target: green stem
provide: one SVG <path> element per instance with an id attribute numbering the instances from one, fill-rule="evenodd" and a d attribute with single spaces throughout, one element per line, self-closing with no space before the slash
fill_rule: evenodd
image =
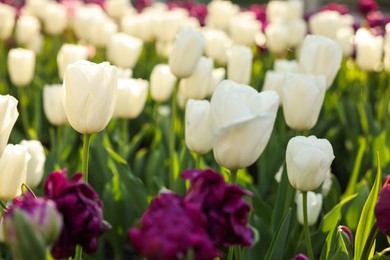
<path id="1" fill-rule="evenodd" d="M 7 207 L 5 203 L 1 200 L 0 201 L 0 206 L 1 212 L 8 210 L 7 209 Z"/>
<path id="2" fill-rule="evenodd" d="M 177 95 L 179 83 L 174 89 L 172 96 L 171 109 L 171 115 L 170 136 L 169 142 L 170 160 L 170 169 L 169 182 L 169 186 L 172 190 L 174 185 L 175 179 L 175 131 L 176 127 L 177 101 Z"/>
<path id="3" fill-rule="evenodd" d="M 307 251 L 309 258 L 309 259 L 314 260 L 314 257 L 311 242 L 309 227 L 308 222 L 307 200 L 307 192 L 305 191 L 306 192 L 302 192 L 303 208 L 304 226 L 306 243 Z"/>
<path id="4" fill-rule="evenodd" d="M 233 248 L 235 259 L 236 260 L 241 260 L 243 259 L 242 255 L 241 248 L 240 246 L 234 246 Z"/>
<path id="5" fill-rule="evenodd" d="M 27 106 L 28 97 L 26 95 L 26 87 L 17 87 L 19 96 L 19 102 L 20 104 L 22 124 L 25 132 L 31 139 L 36 139 L 34 135 L 33 135 L 31 130 L 30 127 L 28 115 Z"/>
<path id="6" fill-rule="evenodd" d="M 85 182 L 88 182 L 88 166 L 89 152 L 90 136 L 92 135 L 88 134 L 84 134 L 83 144 L 82 159 L 82 171 L 84 174 L 84 178 L 83 178 Z"/>
<path id="7" fill-rule="evenodd" d="M 238 170 L 231 170 L 230 173 L 230 181 L 233 185 L 234 184 L 237 182 L 237 174 Z"/>
<path id="8" fill-rule="evenodd" d="M 196 153 L 195 154 L 195 167 L 196 169 L 200 169 L 201 161 L 201 155 L 200 155 Z"/>
<path id="9" fill-rule="evenodd" d="M 76 247 L 76 251 L 75 258 L 73 259 L 77 260 L 81 260 L 82 258 L 82 247 L 79 245 L 77 245 Z"/>
<path id="10" fill-rule="evenodd" d="M 378 231 L 376 222 L 374 224 L 371 229 L 368 237 L 363 249 L 361 257 L 363 257 L 360 259 L 369 259 L 369 255 L 371 251 L 372 246 L 376 237 L 377 231 Z"/>
<path id="11" fill-rule="evenodd" d="M 121 136 L 123 138 L 121 138 L 124 144 L 127 144 L 129 140 L 128 139 L 128 123 L 127 119 L 120 119 Z"/>
<path id="12" fill-rule="evenodd" d="M 229 249 L 227 257 L 227 260 L 233 260 L 234 250 L 232 246 L 230 246 Z"/>

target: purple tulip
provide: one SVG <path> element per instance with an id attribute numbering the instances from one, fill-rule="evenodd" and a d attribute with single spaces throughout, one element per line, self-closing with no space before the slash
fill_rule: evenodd
<path id="1" fill-rule="evenodd" d="M 148 259 L 155 260 L 163 260 L 168 259 L 170 260 L 183 259 L 191 249 L 195 258 L 201 260 L 213 259 L 215 257 L 220 256 L 220 252 L 215 248 L 206 231 L 206 220 L 204 215 L 199 207 L 193 204 L 186 202 L 183 198 L 172 192 L 163 192 L 151 202 L 150 206 L 141 218 L 141 228 L 130 228 L 129 233 L 130 241 L 134 248 L 138 252 Z"/>
<path id="2" fill-rule="evenodd" d="M 262 22 L 262 23 L 266 23 L 266 11 L 267 5 L 265 4 L 252 4 L 248 9 L 256 15 L 256 19 Z"/>
<path id="3" fill-rule="evenodd" d="M 54 245 L 51 251 L 54 258 L 66 258 L 74 256 L 76 246 L 81 245 L 84 250 L 89 253 L 96 251 L 98 245 L 97 241 L 100 234 L 108 229 L 108 225 L 103 221 L 102 206 L 98 193 L 87 183 L 82 181 L 82 173 L 75 174 L 69 181 L 66 176 L 66 169 L 60 171 L 52 172 L 47 178 L 44 187 L 44 191 L 45 197 L 54 201 L 58 211 L 62 214 L 64 223 L 60 237 Z"/>
<path id="4" fill-rule="evenodd" d="M 191 186 L 184 200 L 199 206 L 203 211 L 207 218 L 207 231 L 217 247 L 222 246 L 240 245 L 245 246 L 251 246 L 254 238 L 254 234 L 248 225 L 248 218 L 251 207 L 249 203 L 242 198 L 245 195 L 251 196 L 252 194 L 236 185 L 226 184 L 222 176 L 211 169 L 207 169 L 203 171 L 199 170 L 190 170 L 183 173 L 182 177 L 191 181 Z"/>
<path id="5" fill-rule="evenodd" d="M 309 260 L 309 258 L 305 255 L 301 253 L 296 255 L 295 255 L 293 259 L 291 260 Z"/>
<path id="6" fill-rule="evenodd" d="M 363 15 L 366 16 L 369 12 L 378 10 L 378 5 L 375 0 L 359 0 L 357 8 L 357 11 Z"/>
<path id="7" fill-rule="evenodd" d="M 387 23 L 390 22 L 390 18 L 389 17 L 384 15 L 381 11 L 372 11 L 367 14 L 366 19 L 369 27 L 372 28 L 378 27 L 382 27 L 384 28 Z"/>
<path id="8" fill-rule="evenodd" d="M 376 217 L 378 229 L 383 232 L 388 236 L 390 236 L 390 174 L 385 180 L 384 184 L 379 193 L 379 194 L 374 211 Z"/>
<path id="9" fill-rule="evenodd" d="M 337 228 L 340 230 L 342 230 L 340 231 L 344 233 L 342 234 L 345 234 L 349 241 L 351 246 L 353 245 L 353 235 L 351 231 L 348 227 L 341 225 Z"/>
<path id="10" fill-rule="evenodd" d="M 189 14 L 192 18 L 193 17 L 197 18 L 201 26 L 203 26 L 205 25 L 205 21 L 208 13 L 207 6 L 203 4 L 195 4 L 191 6 L 189 10 Z"/>

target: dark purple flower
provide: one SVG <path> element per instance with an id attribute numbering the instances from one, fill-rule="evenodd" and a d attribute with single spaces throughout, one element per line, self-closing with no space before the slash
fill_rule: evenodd
<path id="1" fill-rule="evenodd" d="M 201 207 L 207 218 L 207 231 L 217 247 L 222 246 L 240 245 L 247 246 L 251 246 L 253 242 L 254 236 L 253 232 L 248 225 L 248 218 L 251 207 L 249 203 L 242 198 L 245 194 L 251 196 L 252 194 L 236 185 L 226 184 L 222 176 L 211 169 L 207 169 L 203 171 L 199 170 L 190 170 L 183 173 L 182 177 L 191 181 L 191 186 L 185 198 L 186 201 L 192 203 Z"/>
<path id="2" fill-rule="evenodd" d="M 17 208 L 25 216 L 25 220 L 29 226 L 30 225 L 37 235 L 39 235 L 47 245 L 51 244 L 57 239 L 60 234 L 62 223 L 62 218 L 60 214 L 57 210 L 54 202 L 44 198 L 36 197 L 29 191 L 20 196 L 15 198 L 12 203 L 3 214 L 6 240 L 11 244 L 23 243 L 23 241 L 19 240 L 16 235 L 15 226 L 17 224 L 14 219 L 14 213 Z"/>
<path id="3" fill-rule="evenodd" d="M 137 251 L 148 259 L 153 260 L 170 260 L 183 259 L 189 250 L 193 250 L 195 259 L 201 260 L 214 259 L 214 257 L 220 256 L 220 252 L 215 248 L 206 231 L 206 219 L 200 208 L 193 204 L 185 202 L 183 198 L 172 192 L 163 192 L 151 202 L 150 206 L 141 218 L 141 228 L 133 228 L 129 229 L 129 234 L 130 242 Z"/>
<path id="4" fill-rule="evenodd" d="M 256 19 L 264 23 L 266 22 L 266 11 L 267 5 L 265 4 L 252 4 L 248 9 L 256 15 Z"/>
<path id="5" fill-rule="evenodd" d="M 293 259 L 291 260 L 309 260 L 309 258 L 305 255 L 301 253 L 296 255 L 295 255 Z"/>
<path id="6" fill-rule="evenodd" d="M 353 245 L 353 235 L 351 231 L 348 227 L 341 225 L 338 228 L 348 239 L 351 246 Z"/>
<path id="7" fill-rule="evenodd" d="M 76 245 L 81 245 L 84 250 L 89 253 L 97 250 L 97 240 L 99 235 L 108 229 L 107 224 L 103 221 L 102 206 L 98 193 L 87 183 L 82 180 L 82 173 L 75 174 L 69 181 L 66 176 L 66 169 L 60 171 L 52 172 L 46 179 L 44 187 L 44 193 L 46 197 L 54 201 L 58 210 L 63 215 L 63 228 L 60 236 L 54 245 L 51 251 L 54 258 L 65 258 L 73 256 L 75 252 Z"/>
<path id="8" fill-rule="evenodd" d="M 138 12 L 142 12 L 143 10 L 144 9 L 149 6 L 152 5 L 153 1 L 154 0 L 133 0 L 132 3 L 133 1 L 133 5 L 137 10 Z"/>
<path id="9" fill-rule="evenodd" d="M 363 15 L 366 16 L 369 12 L 378 10 L 378 5 L 375 0 L 359 0 L 357 8 L 357 11 Z"/>
<path id="10" fill-rule="evenodd" d="M 197 18 L 201 26 L 204 26 L 205 24 L 205 20 L 207 16 L 208 13 L 207 6 L 203 4 L 195 4 L 197 5 L 192 5 L 189 11 L 189 15 L 192 17 L 193 17 Z"/>
<path id="11" fill-rule="evenodd" d="M 338 12 L 342 15 L 349 14 L 349 8 L 345 5 L 337 3 L 331 3 L 324 6 L 319 10 L 322 11 L 334 11 Z"/>
<path id="12" fill-rule="evenodd" d="M 388 236 L 390 236 L 390 174 L 385 180 L 384 184 L 379 193 L 377 201 L 375 207 L 374 212 L 376 217 L 378 229 L 383 232 Z"/>
<path id="13" fill-rule="evenodd" d="M 370 28 L 381 27 L 383 27 L 384 28 L 387 23 L 390 22 L 390 21 L 389 17 L 384 15 L 382 12 L 378 11 L 372 11 L 368 13 L 366 17 L 367 23 Z"/>

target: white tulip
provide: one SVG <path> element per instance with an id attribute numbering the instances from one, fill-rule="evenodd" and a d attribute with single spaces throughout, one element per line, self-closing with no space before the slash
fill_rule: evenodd
<path id="1" fill-rule="evenodd" d="M 43 15 L 43 20 L 45 31 L 52 35 L 57 35 L 63 32 L 66 27 L 68 22 L 67 11 L 65 7 L 61 4 L 58 4 L 54 2 L 49 4 L 45 7 Z"/>
<path id="2" fill-rule="evenodd" d="M 269 2 L 267 5 L 266 12 L 267 21 L 271 23 L 280 22 L 284 22 L 288 20 L 289 14 L 288 15 L 289 9 L 288 2 L 286 1 L 282 1 L 274 0 Z"/>
<path id="3" fill-rule="evenodd" d="M 207 95 L 208 96 L 212 96 L 213 93 L 218 84 L 225 79 L 226 75 L 226 70 L 223 68 L 216 68 L 218 69 L 213 69 L 212 74 L 211 82 L 209 85 L 209 89 Z"/>
<path id="4" fill-rule="evenodd" d="M 251 78 L 252 70 L 252 63 L 253 55 L 250 48 L 246 46 L 242 45 L 236 45 L 229 48 L 228 53 L 227 76 L 228 79 L 243 84 L 249 84 Z"/>
<path id="5" fill-rule="evenodd" d="M 7 95 L 0 95 L 0 157 L 2 154 L 4 149 L 8 142 L 9 137 L 13 127 L 17 119 L 19 114 L 17 110 L 17 106 L 18 102 L 13 96 Z"/>
<path id="6" fill-rule="evenodd" d="M 328 89 L 332 84 L 340 67 L 342 58 L 342 52 L 340 47 L 335 41 L 323 36 L 317 35 L 307 35 L 302 45 L 300 52 L 299 61 L 300 67 L 302 72 L 307 73 L 318 75 L 326 75 L 326 85 Z"/>
<path id="7" fill-rule="evenodd" d="M 48 85 L 44 86 L 43 91 L 43 108 L 45 116 L 52 125 L 59 126 L 63 125 L 68 124 L 68 120 L 64 110 L 63 101 L 63 87 L 61 83 L 57 85 Z"/>
<path id="8" fill-rule="evenodd" d="M 186 105 L 185 114 L 185 141 L 188 149 L 199 154 L 205 154 L 211 150 L 212 148 L 213 135 L 211 130 L 210 117 L 210 102 L 206 100 L 197 100 L 189 99 Z"/>
<path id="9" fill-rule="evenodd" d="M 324 100 L 326 88 L 326 78 L 323 76 L 318 76 L 306 74 L 294 73 L 287 73 L 284 83 L 282 87 L 281 94 L 284 115 L 287 125 L 294 130 L 308 130 L 314 127 L 317 122 L 322 106 Z"/>
<path id="10" fill-rule="evenodd" d="M 353 44 L 354 30 L 351 26 L 346 26 L 344 27 L 339 29 L 336 34 L 336 40 L 337 42 L 340 46 L 344 56 L 346 57 L 350 57 L 352 55 L 354 48 Z"/>
<path id="11" fill-rule="evenodd" d="M 113 117 L 118 118 L 122 118 L 133 119 L 139 116 L 143 110 L 145 105 L 148 91 L 148 83 L 146 80 L 138 79 L 118 79 L 118 95 L 113 116 Z"/>
<path id="12" fill-rule="evenodd" d="M 383 46 L 384 40 L 382 36 L 367 35 L 367 37 L 362 38 L 356 41 L 356 62 L 359 68 L 366 71 L 371 71 L 378 70 L 381 64 L 383 52 Z"/>
<path id="13" fill-rule="evenodd" d="M 351 26 L 353 23 L 353 19 L 350 18 L 350 16 L 341 15 L 338 11 L 321 11 L 311 16 L 309 20 L 309 25 L 311 33 L 313 34 L 325 36 L 332 39 L 336 39 L 336 35 L 338 30 L 346 26 Z"/>
<path id="14" fill-rule="evenodd" d="M 386 44 L 384 48 L 384 69 L 388 72 L 390 72 L 390 42 L 386 43 Z"/>
<path id="15" fill-rule="evenodd" d="M 4 4 L 0 3 L 0 40 L 2 41 L 7 39 L 11 36 L 15 23 L 15 17 L 16 13 L 14 8 L 11 6 Z"/>
<path id="16" fill-rule="evenodd" d="M 202 56 L 204 49 L 204 40 L 200 32 L 193 29 L 183 29 L 178 35 L 174 44 L 172 48 L 170 57 L 169 58 L 169 65 L 172 72 L 176 77 L 181 78 L 185 78 L 191 76 L 195 70 L 201 56 Z"/>
<path id="17" fill-rule="evenodd" d="M 77 132 L 84 134 L 90 134 L 99 132 L 105 128 L 109 122 L 113 114 L 117 97 L 118 83 L 116 67 L 111 65 L 107 62 L 97 64 L 86 61 L 77 61 L 66 68 L 64 79 L 64 109 L 70 124 Z"/>
<path id="18" fill-rule="evenodd" d="M 259 157 L 265 148 L 271 135 L 276 116 L 279 102 L 279 98 L 276 92 L 272 91 L 258 92 L 253 88 L 247 85 L 239 84 L 229 80 L 224 80 L 217 86 L 211 99 L 211 107 L 210 118 L 214 135 L 213 148 L 214 157 L 219 164 L 231 170 L 244 168 L 254 163 Z"/>
<path id="19" fill-rule="evenodd" d="M 39 21 L 36 17 L 28 15 L 23 15 L 18 18 L 18 19 L 16 23 L 15 33 L 17 42 L 20 44 L 25 45 L 27 44 L 40 34 L 40 32 L 41 26 Z"/>
<path id="20" fill-rule="evenodd" d="M 205 54 L 210 57 L 212 58 L 218 63 L 222 65 L 226 65 L 227 63 L 227 53 L 228 49 L 232 46 L 233 43 L 230 37 L 223 31 L 218 30 L 209 28 L 207 28 L 202 31 L 205 41 Z"/>
<path id="21" fill-rule="evenodd" d="M 142 50 L 143 44 L 142 40 L 122 33 L 118 33 L 113 35 L 107 47 L 107 54 L 108 60 L 117 66 L 125 68 L 134 68 L 140 56 Z"/>
<path id="22" fill-rule="evenodd" d="M 32 80 L 34 76 L 35 66 L 35 53 L 30 50 L 19 48 L 11 49 L 8 54 L 8 59 L 7 61 L 8 69 L 12 83 L 18 87 L 24 87 L 29 84 Z"/>
<path id="23" fill-rule="evenodd" d="M 116 18 L 120 18 L 124 16 L 130 12 L 135 12 L 133 9 L 133 8 L 130 1 L 126 0 L 107 0 L 106 2 L 105 0 L 105 5 L 107 13 L 112 17 Z"/>
<path id="24" fill-rule="evenodd" d="M 144 12 L 142 13 L 130 16 L 126 16 L 121 19 L 121 30 L 125 33 L 134 37 L 140 38 L 141 39 L 145 42 L 151 42 L 154 38 L 153 21 L 154 17 L 152 13 L 151 12 L 147 12 L 147 13 Z"/>
<path id="25" fill-rule="evenodd" d="M 89 31 L 87 40 L 95 46 L 98 47 L 105 47 L 109 44 L 110 40 L 118 31 L 118 27 L 116 23 L 112 20 L 108 18 L 105 16 L 99 16 L 95 19 L 92 19 L 90 23 L 89 24 Z"/>
<path id="26" fill-rule="evenodd" d="M 188 17 L 188 12 L 181 9 L 176 9 L 168 11 L 168 10 L 156 14 L 155 19 L 154 26 L 153 30 L 155 38 L 159 41 L 170 42 L 174 41 L 176 36 L 180 31 L 186 18 Z"/>
<path id="27" fill-rule="evenodd" d="M 34 188 L 38 186 L 42 179 L 44 172 L 44 166 L 46 159 L 45 153 L 42 145 L 40 141 L 34 140 L 22 140 L 20 144 L 26 148 L 31 158 L 30 159 L 27 164 L 26 184 L 31 188 Z"/>
<path id="28" fill-rule="evenodd" d="M 261 31 L 261 22 L 257 21 L 255 16 L 251 12 L 252 16 L 247 17 L 246 13 L 242 13 L 230 19 L 229 28 L 229 33 L 233 41 L 237 44 L 241 44 L 245 45 L 250 46 L 255 44 L 255 36 L 258 31 Z"/>
<path id="29" fill-rule="evenodd" d="M 303 136 L 295 136 L 288 143 L 286 151 L 286 162 L 288 178 L 292 186 L 298 190 L 303 192 L 306 191 L 312 191 L 319 187 L 323 183 L 334 157 L 332 145 L 325 139 L 318 139 L 314 136 L 305 137 Z"/>
<path id="30" fill-rule="evenodd" d="M 287 73 L 268 70 L 265 75 L 265 77 L 262 89 L 263 91 L 267 91 L 272 90 L 277 92 L 280 98 L 279 101 L 281 106 L 282 102 L 282 88 L 284 84 L 286 78 L 286 74 Z"/>
<path id="31" fill-rule="evenodd" d="M 151 95 L 152 99 L 156 101 L 157 102 L 164 102 L 168 100 L 172 94 L 174 88 L 177 80 L 170 70 L 169 66 L 166 64 L 157 64 L 153 69 L 151 73 L 150 79 Z"/>
<path id="32" fill-rule="evenodd" d="M 214 0 L 209 3 L 207 7 L 208 11 L 208 15 L 206 20 L 206 24 L 211 27 L 222 30 L 227 31 L 229 24 L 231 18 L 232 18 L 239 13 L 239 6 L 234 4 L 229 1 L 218 0 Z"/>
<path id="33" fill-rule="evenodd" d="M 300 45 L 303 41 L 307 33 L 307 26 L 306 22 L 302 19 L 295 19 L 291 21 L 289 21 L 288 26 L 290 33 L 290 35 L 288 41 L 288 45 L 291 47 L 296 47 Z"/>
<path id="34" fill-rule="evenodd" d="M 88 56 L 88 52 L 87 48 L 81 45 L 79 45 L 64 43 L 61 47 L 57 55 L 57 62 L 59 74 L 60 79 L 63 79 L 64 74 L 65 70 L 68 65 L 80 60 L 86 60 Z"/>
<path id="35" fill-rule="evenodd" d="M 297 61 L 295 60 L 276 59 L 274 62 L 274 65 L 273 70 L 276 72 L 283 72 L 281 73 L 293 72 L 291 73 L 299 72 L 299 65 Z"/>
<path id="36" fill-rule="evenodd" d="M 273 23 L 268 25 L 266 28 L 265 32 L 266 40 L 266 44 L 269 50 L 273 53 L 279 54 L 282 53 L 286 52 L 289 45 L 289 40 L 291 36 L 290 37 L 289 29 L 287 25 L 283 23 L 277 22 L 278 23 Z"/>
<path id="37" fill-rule="evenodd" d="M 321 194 L 315 194 L 315 193 L 311 191 L 307 193 L 307 207 L 308 221 L 308 225 L 310 226 L 314 225 L 317 221 L 320 213 L 321 212 L 322 204 L 323 199 Z M 300 193 L 297 197 L 296 201 L 297 205 L 297 216 L 298 222 L 302 225 L 304 225 L 303 208 L 302 193 Z"/>
<path id="38" fill-rule="evenodd" d="M 27 151 L 25 147 L 21 145 L 8 144 L 5 148 L 3 153 L 0 159 L 0 199 L 5 200 L 10 200 L 17 196 L 22 194 L 21 188 L 22 184 L 26 182 L 27 166 L 30 156 Z"/>

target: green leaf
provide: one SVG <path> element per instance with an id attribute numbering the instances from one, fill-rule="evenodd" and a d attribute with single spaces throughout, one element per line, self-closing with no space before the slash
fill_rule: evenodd
<path id="1" fill-rule="evenodd" d="M 382 173 L 381 169 L 379 155 L 378 157 L 378 169 L 375 181 L 361 213 L 356 233 L 355 246 L 355 250 L 354 255 L 355 259 L 363 259 L 367 258 L 372 257 L 372 253 L 369 253 L 369 255 L 364 256 L 363 253 L 366 243 L 370 243 L 372 241 L 368 241 L 373 226 L 375 225 L 376 221 L 374 214 L 374 210 L 380 188 L 381 188 L 381 179 Z"/>
<path id="2" fill-rule="evenodd" d="M 357 196 L 357 194 L 353 194 L 355 195 L 351 195 L 345 198 L 328 212 L 324 217 L 323 220 L 322 230 L 323 232 L 327 232 L 331 231 L 341 218 L 341 210 L 344 205 L 349 202 Z"/>
<path id="3" fill-rule="evenodd" d="M 272 260 L 283 259 L 284 250 L 286 246 L 286 243 L 289 231 L 289 227 L 291 218 L 291 207 L 286 213 L 281 221 L 281 222 L 277 231 L 270 245 L 266 255 L 265 258 L 267 260 Z"/>

